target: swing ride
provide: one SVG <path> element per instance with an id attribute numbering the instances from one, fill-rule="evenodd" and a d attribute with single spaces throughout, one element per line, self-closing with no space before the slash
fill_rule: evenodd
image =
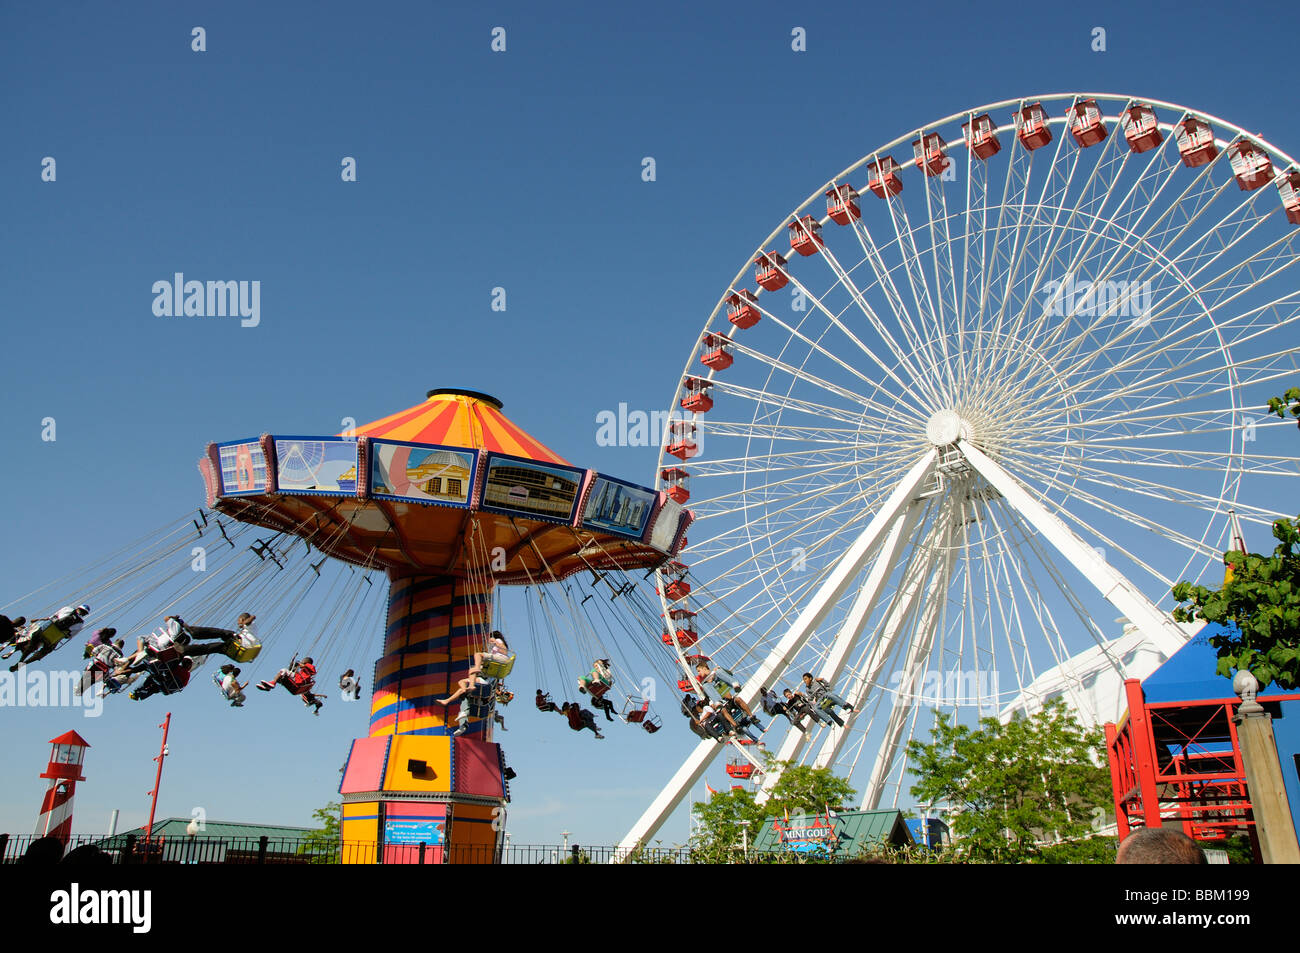
<path id="1" fill-rule="evenodd" d="M 88 645 L 83 691 L 120 692 L 138 678 L 131 698 L 178 694 L 212 654 L 244 664 L 267 660 L 250 606 L 274 635 L 269 645 L 280 652 L 286 631 L 301 633 L 292 663 L 257 686 L 268 693 L 281 685 L 318 713 L 324 696 L 315 692 L 317 664 L 357 669 L 365 641 L 354 634 L 383 631 L 382 655 L 374 667 L 368 735 L 352 743 L 339 792 L 344 805 L 341 822 L 345 862 L 493 861 L 503 831 L 510 773 L 492 729 L 513 697 L 504 680 L 513 672 L 515 650 L 489 637 L 501 615 L 495 594 L 499 584 L 524 587 L 529 615 L 527 632 L 502 638 L 528 644 L 538 682 L 553 668 L 572 691 L 592 681 L 579 675 L 595 664 L 598 688 L 587 696 L 607 717 L 652 735 L 662 724 L 633 688 L 619 693 L 615 671 L 672 677 L 659 609 L 638 585 L 681 546 L 693 515 L 667 494 L 569 464 L 502 415 L 500 401 L 475 391 L 431 390 L 423 403 L 339 436 L 272 436 L 209 445 L 198 465 L 207 491 L 207 510 L 176 521 L 38 592 L 72 586 L 122 633 L 145 631 L 163 614 L 168 619 L 124 661 L 111 645 Z M 245 695 L 228 694 L 221 675 L 212 677 L 233 708 L 243 708 Z M 230 693 L 237 693 L 231 665 L 222 670 Z"/>
<path id="2" fill-rule="evenodd" d="M 476 391 L 430 390 L 425 402 L 333 438 L 271 436 L 210 446 L 201 464 L 211 511 L 294 538 L 334 560 L 389 577 L 389 592 L 382 655 L 375 667 L 369 736 L 354 741 L 343 773 L 341 835 L 345 845 L 379 845 L 385 863 L 412 860 L 411 830 L 420 830 L 430 846 L 425 861 L 492 859 L 508 794 L 506 766 L 500 747 L 492 741 L 496 705 L 516 656 L 487 653 L 496 586 L 556 584 L 577 573 L 605 574 L 649 570 L 668 558 L 679 544 L 692 515 L 666 495 L 569 464 L 504 417 L 500 401 Z"/>

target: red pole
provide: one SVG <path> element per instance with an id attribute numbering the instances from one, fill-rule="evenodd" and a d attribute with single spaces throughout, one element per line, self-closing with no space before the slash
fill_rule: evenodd
<path id="1" fill-rule="evenodd" d="M 155 759 L 158 764 L 154 787 L 148 794 L 152 799 L 145 839 L 146 856 L 151 840 L 163 764 L 167 751 L 167 742 L 171 713 L 167 713 L 165 720 L 159 727 L 163 728 L 163 736 L 159 754 Z"/>

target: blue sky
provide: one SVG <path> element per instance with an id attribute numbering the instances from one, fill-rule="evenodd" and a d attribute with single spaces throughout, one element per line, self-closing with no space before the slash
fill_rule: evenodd
<path id="1" fill-rule="evenodd" d="M 798 12 L 787 4 L 506 4 L 449 10 L 426 5 L 133 4 L 6 5 L 0 9 L 0 304 L 7 358 L 0 384 L 0 605 L 203 503 L 195 462 L 205 443 L 261 433 L 325 433 L 414 404 L 434 385 L 473 387 L 500 396 L 511 418 L 574 463 L 650 484 L 656 449 L 597 445 L 595 416 L 603 410 L 665 408 L 689 350 L 728 280 L 758 241 L 815 187 L 877 145 L 939 117 L 997 99 L 1076 90 L 1128 92 L 1220 115 L 1296 153 L 1291 37 L 1263 9 L 1192 3 L 1163 7 L 1099 3 L 1027 11 L 1020 4 L 865 6 L 831 2 Z M 298 824 L 333 796 L 349 740 L 366 732 L 362 708 L 334 704 L 314 720 L 280 697 L 232 713 L 199 685 L 172 701 L 173 738 L 159 814 L 183 817 L 200 805 L 212 819 Z M 602 743 L 517 705 L 503 742 L 519 775 L 510 825 L 514 842 L 616 842 L 674 770 L 694 741 L 672 711 L 656 737 L 624 728 Z M 0 829 L 24 832 L 35 822 L 48 739 L 72 726 L 92 742 L 75 827 L 99 831 L 118 807 L 127 826 L 144 821 L 164 702 L 112 700 L 102 719 L 46 710 L 3 710 Z M 235 319 L 155 317 L 151 285 L 180 271 L 193 278 L 261 281 L 261 324 L 246 329 Z M 379 632 L 355 632 L 357 657 L 377 655 Z M 340 181 L 342 157 L 357 159 L 357 182 Z M 192 27 L 205 27 L 207 52 L 191 51 Z M 491 29 L 506 28 L 506 52 L 491 52 Z M 686 838 L 684 818 L 663 833 L 665 844 Z M 1107 29 L 1107 51 L 1091 51 L 1091 30 Z M 791 50 L 792 28 L 807 30 L 807 52 Z M 45 156 L 56 159 L 57 181 L 40 180 Z M 507 310 L 490 309 L 494 287 L 506 288 Z M 57 441 L 40 439 L 45 417 L 57 420 Z M 656 160 L 655 182 L 640 177 L 645 156 Z"/>

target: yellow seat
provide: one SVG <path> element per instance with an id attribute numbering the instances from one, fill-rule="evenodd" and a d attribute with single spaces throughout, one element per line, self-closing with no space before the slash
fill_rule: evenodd
<path id="1" fill-rule="evenodd" d="M 35 637 L 41 639 L 48 647 L 53 648 L 57 647 L 61 642 L 69 637 L 68 632 L 52 620 L 44 624 L 41 628 L 36 631 Z"/>
<path id="2" fill-rule="evenodd" d="M 509 675 L 515 662 L 516 657 L 512 654 L 505 661 L 501 661 L 490 658 L 484 660 L 482 664 L 482 673 L 486 678 L 502 679 Z"/>
<path id="3" fill-rule="evenodd" d="M 242 639 L 236 637 L 228 641 L 222 649 L 222 654 L 236 662 L 247 663 L 257 658 L 262 648 L 261 642 L 246 636 Z"/>

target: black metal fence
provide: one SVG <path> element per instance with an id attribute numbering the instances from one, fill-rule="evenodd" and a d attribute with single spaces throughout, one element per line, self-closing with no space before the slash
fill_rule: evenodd
<path id="1" fill-rule="evenodd" d="M 468 863 L 525 864 L 597 864 L 615 862 L 666 864 L 686 864 L 697 862 L 689 848 L 649 848 L 634 851 L 613 847 L 522 845 L 457 845 L 449 847 L 427 844 L 387 845 L 382 848 L 372 842 L 346 842 L 324 837 L 253 837 L 159 836 L 147 841 L 139 835 L 76 835 L 65 845 L 54 839 L 25 835 L 0 834 L 0 864 L 62 864 L 87 866 L 121 864 L 417 864 Z"/>

